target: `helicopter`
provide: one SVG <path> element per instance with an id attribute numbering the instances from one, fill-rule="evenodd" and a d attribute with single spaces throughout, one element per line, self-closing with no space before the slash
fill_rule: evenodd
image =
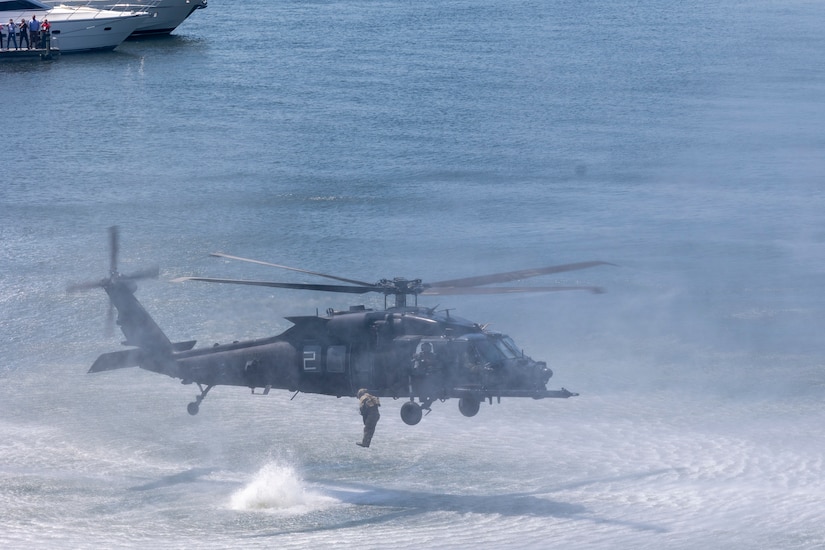
<path id="1" fill-rule="evenodd" d="M 268 395 L 273 388 L 293 392 L 292 400 L 301 392 L 353 398 L 361 387 L 375 396 L 406 400 L 400 409 L 401 420 L 408 425 L 417 425 L 434 402 L 457 398 L 459 411 L 468 418 L 478 414 L 481 402 L 513 397 L 540 399 L 578 396 L 567 389 L 548 390 L 546 385 L 553 373 L 544 361 L 537 361 L 526 355 L 509 336 L 443 310 L 418 305 L 418 296 L 515 293 L 578 290 L 600 293 L 604 290 L 596 286 L 550 287 L 485 287 L 491 284 L 612 264 L 601 261 L 590 261 L 426 283 L 419 279 L 393 278 L 372 283 L 216 252 L 210 256 L 282 269 L 333 280 L 343 284 L 294 283 L 189 276 L 176 278 L 172 282 L 192 281 L 353 294 L 383 293 L 386 306 L 382 311 L 359 305 L 340 312 L 331 308 L 323 315 L 285 317 L 293 325 L 280 335 L 197 348 L 195 340 L 172 343 L 135 296 L 138 280 L 159 277 L 158 267 L 127 275 L 118 272 L 119 227 L 109 227 L 110 269 L 108 276 L 100 281 L 71 285 L 69 292 L 101 287 L 108 295 L 110 316 L 117 310 L 117 321 L 128 349 L 101 354 L 87 372 L 96 373 L 130 367 L 138 367 L 197 385 L 200 392 L 187 406 L 188 413 L 195 416 L 208 393 L 217 386 L 240 386 Z"/>

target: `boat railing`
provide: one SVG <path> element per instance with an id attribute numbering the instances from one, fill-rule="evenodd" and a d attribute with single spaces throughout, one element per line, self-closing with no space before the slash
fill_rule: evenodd
<path id="1" fill-rule="evenodd" d="M 57 4 L 52 5 L 62 5 L 70 7 L 87 7 L 101 10 L 122 11 L 142 12 L 156 7 L 160 4 L 162 0 L 140 0 L 128 2 L 124 2 L 116 0 L 62 0 Z"/>
<path id="2" fill-rule="evenodd" d="M 152 9 L 152 6 L 159 4 L 160 0 L 149 0 L 139 3 L 118 3 L 113 0 L 105 0 L 102 2 L 99 0 L 64 0 L 53 8 L 58 8 L 62 7 L 71 10 L 77 8 L 90 8 L 98 11 L 96 12 L 90 12 L 85 10 L 69 12 L 65 13 L 64 19 L 68 20 L 80 18 L 87 19 L 109 18 L 112 15 L 104 11 L 108 11 L 127 12 L 135 15 L 144 14 L 149 14 L 148 10 Z M 104 4 L 110 7 L 103 7 Z"/>

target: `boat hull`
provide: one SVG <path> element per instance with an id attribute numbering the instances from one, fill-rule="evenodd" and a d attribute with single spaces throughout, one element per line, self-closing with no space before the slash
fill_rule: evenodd
<path id="1" fill-rule="evenodd" d="M 161 0 L 157 5 L 146 9 L 152 17 L 152 24 L 140 27 L 133 32 L 132 37 L 147 36 L 169 34 L 196 10 L 205 8 L 207 4 L 206 0 Z"/>
<path id="2" fill-rule="evenodd" d="M 132 33 L 132 37 L 160 35 L 169 34 L 195 11 L 207 7 L 207 0 L 136 0 L 128 1 L 108 0 L 44 0 L 48 4 L 53 6 L 66 5 L 76 7 L 84 6 L 104 10 L 122 11 L 145 12 L 149 14 L 149 18 Z"/>
<path id="3" fill-rule="evenodd" d="M 3 11 L 1 16 L 18 21 L 23 18 L 29 21 L 34 14 L 41 21 L 48 19 L 51 26 L 51 46 L 63 53 L 112 50 L 120 44 L 140 26 L 145 24 L 149 18 L 148 14 L 140 13 L 105 11 L 87 8 L 75 8 L 61 6 L 48 10 Z"/>

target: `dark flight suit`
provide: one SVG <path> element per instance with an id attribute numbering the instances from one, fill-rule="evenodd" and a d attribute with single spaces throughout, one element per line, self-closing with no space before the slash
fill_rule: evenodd
<path id="1" fill-rule="evenodd" d="M 380 418 L 380 411 L 379 413 L 380 402 L 378 398 L 371 395 L 364 389 L 358 391 L 359 403 L 359 409 L 363 419 L 364 425 L 363 440 L 360 442 L 355 442 L 360 446 L 365 447 L 369 447 L 377 424 Z"/>
<path id="2" fill-rule="evenodd" d="M 424 398 L 428 398 L 435 399 L 443 396 L 445 392 L 444 386 L 445 384 L 443 368 L 443 364 L 433 351 L 432 343 L 424 343 L 420 352 L 413 357 L 413 366 L 411 376 L 411 385 L 414 394 Z"/>

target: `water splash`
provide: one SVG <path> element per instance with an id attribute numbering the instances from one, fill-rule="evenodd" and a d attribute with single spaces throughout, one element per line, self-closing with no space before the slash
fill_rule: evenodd
<path id="1" fill-rule="evenodd" d="M 291 513 L 302 513 L 325 508 L 337 502 L 335 499 L 308 489 L 304 481 L 292 466 L 275 463 L 268 463 L 261 468 L 246 486 L 232 495 L 230 503 L 230 507 L 235 510 L 280 512 Z"/>

